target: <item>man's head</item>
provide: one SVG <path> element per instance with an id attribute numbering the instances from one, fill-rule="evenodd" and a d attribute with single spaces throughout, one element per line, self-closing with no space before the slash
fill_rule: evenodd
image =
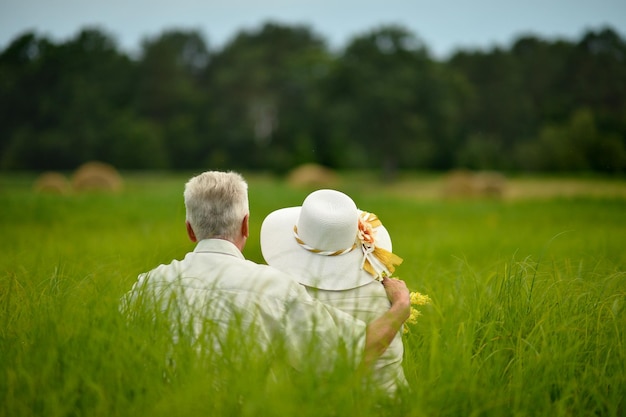
<path id="1" fill-rule="evenodd" d="M 225 239 L 237 244 L 243 239 L 244 244 L 248 234 L 248 217 L 249 213 L 248 192 L 248 185 L 242 176 L 233 172 L 208 171 L 194 177 L 187 182 L 184 193 L 184 198 L 186 209 L 186 219 L 188 231 L 191 239 L 195 241 L 210 238 L 218 238 Z"/>

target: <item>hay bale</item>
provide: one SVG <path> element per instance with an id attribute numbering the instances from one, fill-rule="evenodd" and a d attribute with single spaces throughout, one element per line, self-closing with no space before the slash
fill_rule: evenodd
<path id="1" fill-rule="evenodd" d="M 39 175 L 34 182 L 33 186 L 33 190 L 38 193 L 61 194 L 67 194 L 70 190 L 70 184 L 66 176 L 58 172 L 48 171 Z"/>
<path id="2" fill-rule="evenodd" d="M 112 192 L 118 192 L 122 190 L 123 186 L 123 179 L 117 170 L 111 165 L 96 161 L 92 161 L 81 165 L 75 172 L 72 178 L 72 186 L 76 191 L 83 192 L 91 191 Z"/>
<path id="3" fill-rule="evenodd" d="M 443 196 L 447 198 L 481 198 L 486 197 L 495 198 L 499 198 L 503 196 L 506 188 L 506 179 L 501 173 L 489 171 L 475 172 L 464 170 L 456 170 L 451 172 L 444 177 L 443 188 Z"/>
<path id="4" fill-rule="evenodd" d="M 483 197 L 493 197 L 498 198 L 503 197 L 506 186 L 506 178 L 501 173 L 490 171 L 485 171 L 483 172 L 479 172 L 474 175 L 474 185 L 476 194 Z"/>
<path id="5" fill-rule="evenodd" d="M 287 176 L 287 183 L 292 186 L 297 187 L 333 187 L 338 181 L 338 177 L 336 173 L 329 168 L 316 164 L 308 163 L 310 164 L 304 164 L 290 171 Z"/>
<path id="6" fill-rule="evenodd" d="M 465 170 L 455 170 L 445 175 L 443 183 L 443 196 L 447 198 L 464 198 L 474 196 L 474 191 L 473 176 L 472 172 Z"/>

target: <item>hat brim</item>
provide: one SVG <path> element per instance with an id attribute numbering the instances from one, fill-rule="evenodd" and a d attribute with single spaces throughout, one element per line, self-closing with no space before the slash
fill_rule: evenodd
<path id="1" fill-rule="evenodd" d="M 307 286 L 325 290 L 345 290 L 359 287 L 372 282 L 374 277 L 361 268 L 363 260 L 363 254 L 361 248 L 357 246 L 351 251 L 342 255 L 334 256 L 325 256 L 311 252 L 299 245 L 294 236 L 294 227 L 297 223 L 301 210 L 299 206 L 280 209 L 269 214 L 262 223 L 260 234 L 261 252 L 267 264 L 290 274 L 300 283 Z M 392 252 L 391 239 L 386 229 L 382 225 L 375 228 L 376 245 Z"/>

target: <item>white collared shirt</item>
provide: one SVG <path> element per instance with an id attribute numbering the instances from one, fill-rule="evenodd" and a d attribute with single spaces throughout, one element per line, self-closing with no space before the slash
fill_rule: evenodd
<path id="1" fill-rule="evenodd" d="M 183 260 L 175 260 L 166 265 L 161 265 L 149 272 L 141 275 L 126 299 L 132 302 L 140 289 L 152 289 L 151 293 L 157 296 L 163 308 L 172 308 L 171 299 L 175 296 L 178 318 L 184 321 L 193 320 L 193 327 L 197 338 L 210 325 L 222 336 L 232 328 L 234 319 L 245 331 L 254 328 L 256 340 L 260 346 L 267 348 L 278 336 L 284 340 L 291 365 L 300 370 L 309 357 L 311 339 L 315 345 L 315 350 L 324 352 L 325 364 L 319 364 L 329 366 L 342 345 L 351 350 L 355 366 L 360 362 L 365 344 L 366 323 L 338 310 L 327 306 L 309 296 L 305 288 L 292 277 L 274 268 L 246 260 L 236 246 L 229 241 L 218 239 L 207 239 L 199 242 L 194 251 L 187 254 Z"/>

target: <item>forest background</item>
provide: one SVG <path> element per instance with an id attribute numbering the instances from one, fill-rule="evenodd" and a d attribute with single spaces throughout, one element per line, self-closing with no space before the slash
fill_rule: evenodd
<path id="1" fill-rule="evenodd" d="M 253 30 L 241 31 L 219 50 L 211 49 L 201 33 L 193 30 L 169 30 L 145 39 L 138 54 L 132 56 L 118 49 L 114 35 L 99 27 L 85 27 L 72 38 L 58 43 L 31 31 L 16 37 L 0 54 L 0 171 L 71 170 L 89 160 L 101 160 L 121 169 L 190 170 L 201 168 L 252 170 L 282 173 L 310 161 L 336 169 L 373 169 L 391 177 L 400 170 L 443 171 L 458 168 L 515 172 L 593 172 L 621 176 L 626 170 L 626 44 L 621 34 L 609 27 L 586 31 L 579 40 L 545 39 L 522 35 L 509 46 L 482 50 L 459 50 L 444 60 L 434 59 L 418 35 L 401 26 L 382 26 L 355 36 L 341 51 L 331 51 L 313 28 L 268 22 Z"/>

